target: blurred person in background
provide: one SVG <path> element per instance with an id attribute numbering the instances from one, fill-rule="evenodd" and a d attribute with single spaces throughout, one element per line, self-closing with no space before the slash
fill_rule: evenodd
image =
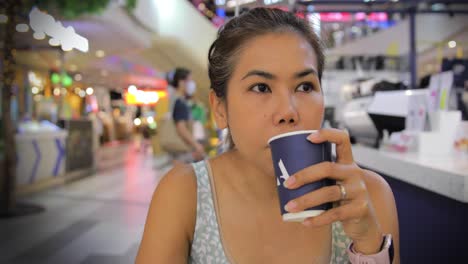
<path id="1" fill-rule="evenodd" d="M 196 96 L 193 96 L 189 98 L 189 102 L 188 103 L 191 109 L 192 119 L 193 119 L 192 126 L 192 132 L 195 139 L 201 144 L 205 147 L 206 147 L 207 143 L 207 134 L 205 128 L 205 127 L 207 120 L 207 114 L 205 106 L 200 102 Z"/>
<path id="2" fill-rule="evenodd" d="M 193 96 L 196 90 L 196 82 L 192 79 L 191 72 L 185 68 L 177 68 L 174 72 L 173 81 L 172 85 L 175 89 L 175 96 L 172 109 L 172 119 L 175 125 L 178 136 L 189 146 L 194 150 L 193 152 L 181 153 L 169 153 L 175 161 L 190 162 L 203 159 L 205 155 L 204 147 L 195 139 L 191 130 L 193 122 L 191 111 L 187 98 L 189 98 Z"/>
<path id="3" fill-rule="evenodd" d="M 141 152 L 144 154 L 148 154 L 148 150 L 151 149 L 151 132 L 152 134 L 151 128 L 150 128 L 148 123 L 146 121 L 143 126 L 142 124 L 141 127 L 140 125 L 142 137 L 141 146 Z"/>
<path id="4" fill-rule="evenodd" d="M 171 70 L 166 73 L 166 80 L 168 84 L 167 86 L 169 98 L 169 104 L 172 105 L 173 105 L 176 97 L 175 91 L 176 92 L 174 87 L 173 86 L 174 79 L 175 69 Z"/>

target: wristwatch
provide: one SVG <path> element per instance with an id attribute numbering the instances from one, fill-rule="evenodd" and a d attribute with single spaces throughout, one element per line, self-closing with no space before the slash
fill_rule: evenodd
<path id="1" fill-rule="evenodd" d="M 383 235 L 383 241 L 379 252 L 371 255 L 364 255 L 353 250 L 353 242 L 347 249 L 348 256 L 351 264 L 391 264 L 393 260 L 394 256 L 394 251 L 393 242 L 391 234 Z"/>

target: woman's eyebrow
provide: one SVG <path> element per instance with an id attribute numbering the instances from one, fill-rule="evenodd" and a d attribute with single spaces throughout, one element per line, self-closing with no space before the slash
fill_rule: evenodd
<path id="1" fill-rule="evenodd" d="M 257 76 L 262 77 L 266 79 L 272 80 L 277 78 L 274 74 L 261 70 L 251 70 L 253 71 L 249 71 L 242 79 L 243 80 L 249 77 L 253 76 Z M 293 75 L 296 79 L 302 78 L 310 74 L 318 76 L 318 74 L 316 70 L 312 68 L 308 68 L 304 70 Z"/>
<path id="2" fill-rule="evenodd" d="M 306 69 L 300 72 L 295 74 L 295 77 L 298 78 L 302 78 L 310 74 L 318 76 L 318 74 L 316 70 L 312 68 L 307 68 L 309 69 Z"/>
<path id="3" fill-rule="evenodd" d="M 260 70 L 251 70 L 253 71 L 249 71 L 242 79 L 243 80 L 251 76 L 259 76 L 268 79 L 273 80 L 271 79 L 276 79 L 276 76 L 270 73 Z"/>

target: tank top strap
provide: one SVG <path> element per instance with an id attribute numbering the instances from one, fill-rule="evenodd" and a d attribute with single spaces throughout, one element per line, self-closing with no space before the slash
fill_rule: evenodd
<path id="1" fill-rule="evenodd" d="M 197 178 L 197 213 L 194 237 L 191 248 L 190 259 L 190 263 L 198 264 L 207 263 L 229 263 L 226 257 L 221 241 L 212 190 L 207 161 L 206 160 L 195 163 L 192 164 Z"/>

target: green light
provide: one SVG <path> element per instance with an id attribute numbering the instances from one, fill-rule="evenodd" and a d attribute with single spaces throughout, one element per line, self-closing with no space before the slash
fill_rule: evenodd
<path id="1" fill-rule="evenodd" d="M 51 81 L 53 84 L 57 84 L 60 83 L 61 77 L 60 79 L 60 75 L 56 73 L 52 73 L 51 76 Z"/>
<path id="2" fill-rule="evenodd" d="M 68 87 L 72 85 L 73 83 L 73 79 L 68 75 L 67 74 L 63 74 L 62 77 L 62 85 L 66 87 Z"/>

